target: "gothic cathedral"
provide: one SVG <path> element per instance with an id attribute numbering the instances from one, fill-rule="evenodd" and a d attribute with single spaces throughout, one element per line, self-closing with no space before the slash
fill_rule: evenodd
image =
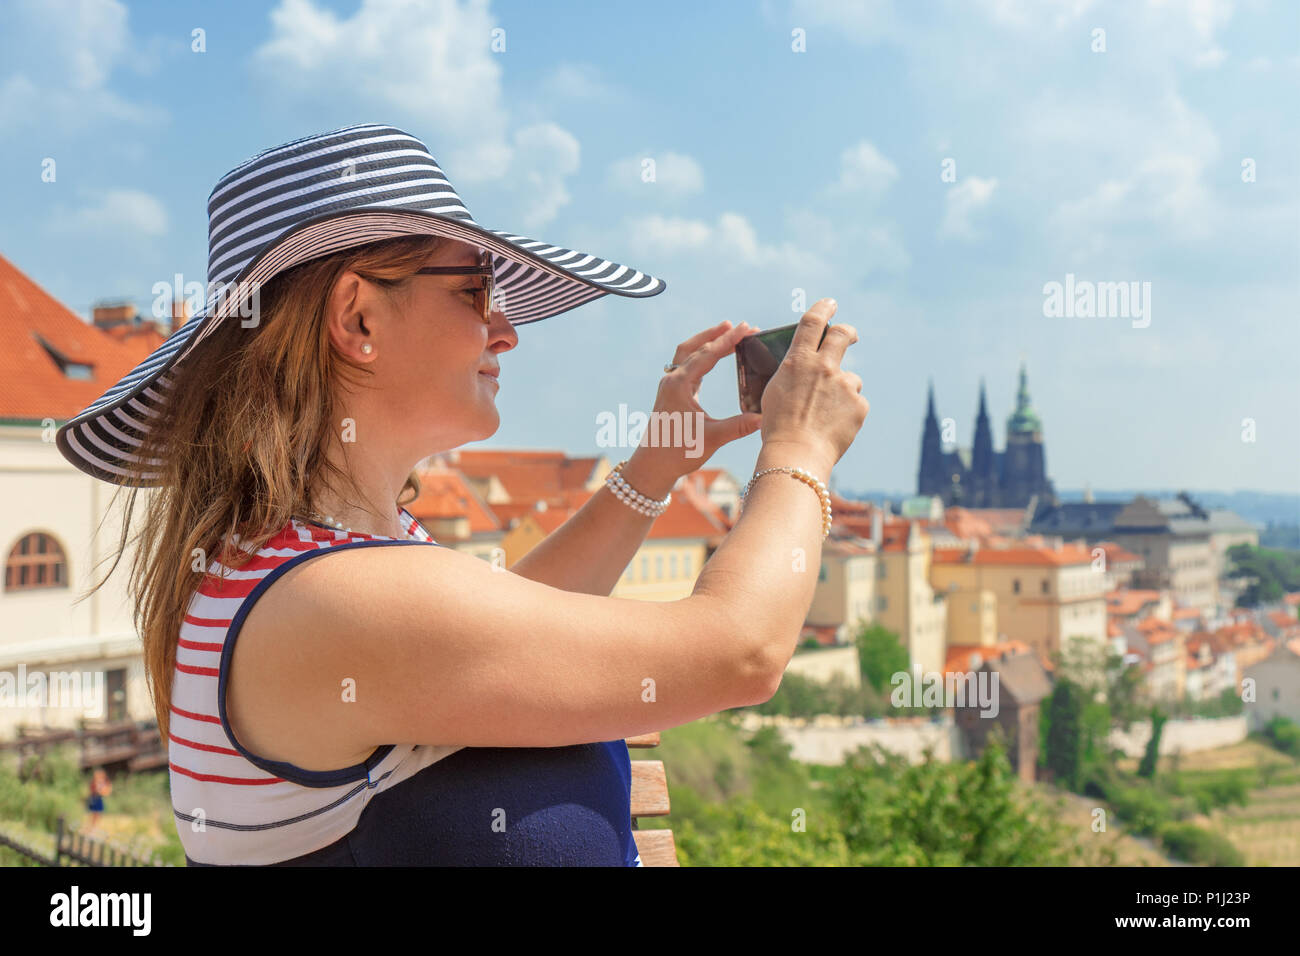
<path id="1" fill-rule="evenodd" d="M 945 505 L 975 508 L 1025 508 L 1036 496 L 1040 504 L 1056 502 L 1055 490 L 1047 476 L 1041 421 L 1030 405 L 1025 367 L 1021 364 L 1016 409 L 1008 418 L 1006 445 L 1003 451 L 994 450 L 983 382 L 980 387 L 979 404 L 972 448 L 945 448 L 935 410 L 933 383 L 929 389 L 926 418 L 924 422 L 918 478 L 918 494 L 939 496 Z"/>

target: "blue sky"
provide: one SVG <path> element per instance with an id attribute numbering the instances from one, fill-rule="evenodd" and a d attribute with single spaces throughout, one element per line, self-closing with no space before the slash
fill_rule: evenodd
<path id="1" fill-rule="evenodd" d="M 934 379 L 940 416 L 953 419 L 958 444 L 969 445 L 982 375 L 1000 447 L 1022 359 L 1046 434 L 1048 470 L 1058 487 L 1161 487 L 1300 491 L 1300 3 L 1237 0 L 1069 2 L 667 2 L 656 4 L 284 0 L 216 3 L 15 2 L 0 7 L 0 252 L 81 315 L 97 299 L 124 295 L 148 305 L 155 282 L 206 277 L 206 197 L 218 177 L 256 152 L 300 136 L 361 122 L 392 123 L 424 139 L 479 223 L 601 255 L 666 279 L 669 290 L 650 300 L 605 299 L 520 330 L 520 346 L 502 357 L 501 430 L 485 444 L 553 447 L 620 460 L 631 450 L 596 448 L 596 415 L 620 406 L 650 410 L 662 368 L 678 342 L 724 318 L 769 327 L 795 321 L 794 290 L 834 298 L 861 336 L 844 363 L 862 377 L 873 411 L 835 473 L 838 487 L 914 490 L 927 380 Z M 1046 317 L 1044 284 L 1075 281 L 1150 283 L 1149 325 L 1124 317 Z M 700 400 L 718 418 L 737 412 L 734 365 L 726 361 L 706 377 Z M 724 448 L 711 462 L 746 478 L 760 444 L 757 435 Z M 641 182 L 642 159 L 656 160 L 656 182 Z M 492 29 L 505 29 L 505 51 L 490 50 Z M 55 182 L 41 181 L 44 159 L 56 160 Z M 194 29 L 202 29 L 206 52 L 192 51 Z"/>

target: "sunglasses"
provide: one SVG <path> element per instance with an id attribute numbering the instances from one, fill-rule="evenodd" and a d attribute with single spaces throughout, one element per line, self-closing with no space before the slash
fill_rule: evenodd
<path id="1" fill-rule="evenodd" d="M 475 307 L 481 310 L 485 324 L 491 324 L 491 309 L 494 286 L 494 274 L 489 253 L 484 252 L 480 256 L 478 265 L 472 266 L 438 267 L 427 267 L 416 270 L 417 275 L 479 275 L 485 277 L 485 282 L 480 286 L 456 291 L 474 291 Z"/>

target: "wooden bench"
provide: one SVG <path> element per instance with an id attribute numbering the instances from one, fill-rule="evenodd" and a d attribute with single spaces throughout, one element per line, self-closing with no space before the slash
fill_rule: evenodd
<path id="1" fill-rule="evenodd" d="M 665 770 L 662 760 L 632 759 L 631 764 L 631 812 L 635 841 L 644 866 L 680 866 L 671 829 L 636 830 L 638 818 L 667 816 L 669 812 L 669 798 Z M 656 747 L 660 742 L 660 733 L 654 733 L 625 738 L 629 750 Z"/>

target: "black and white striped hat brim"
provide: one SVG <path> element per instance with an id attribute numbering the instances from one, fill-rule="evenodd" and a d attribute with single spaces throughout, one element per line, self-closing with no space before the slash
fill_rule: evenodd
<path id="1" fill-rule="evenodd" d="M 650 297 L 665 290 L 664 281 L 609 260 L 476 224 L 422 141 L 392 126 L 360 125 L 311 136 L 259 153 L 221 178 L 209 197 L 209 292 L 205 308 L 178 329 L 144 361 L 56 432 L 58 450 L 81 471 L 114 484 L 149 487 L 159 475 L 147 471 L 135 478 L 136 450 L 176 381 L 168 373 L 224 320 L 235 314 L 251 292 L 277 274 L 305 261 L 355 246 L 408 235 L 440 235 L 475 245 L 492 253 L 499 307 L 514 326 L 548 318 L 610 293 L 631 297 Z"/>

